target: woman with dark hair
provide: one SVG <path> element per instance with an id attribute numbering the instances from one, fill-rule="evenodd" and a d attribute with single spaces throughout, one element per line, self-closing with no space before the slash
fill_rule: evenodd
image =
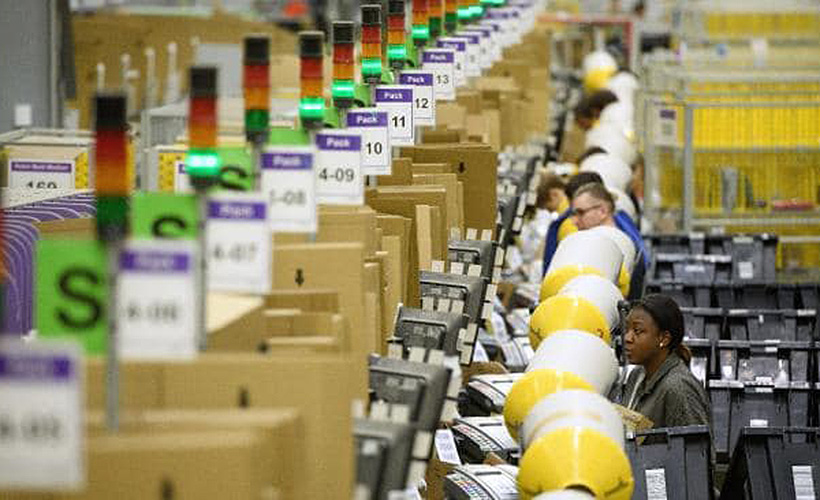
<path id="1" fill-rule="evenodd" d="M 683 344 L 684 330 L 684 318 L 676 302 L 666 295 L 651 294 L 635 302 L 627 318 L 624 346 L 629 363 L 640 366 L 629 375 L 624 390 L 624 403 L 629 409 L 637 411 L 651 420 L 656 428 L 695 425 L 710 425 L 710 407 L 706 391 L 688 368 L 692 352 Z"/>

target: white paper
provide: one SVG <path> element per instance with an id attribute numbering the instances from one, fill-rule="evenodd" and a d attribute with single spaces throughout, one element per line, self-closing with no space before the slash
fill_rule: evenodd
<path id="1" fill-rule="evenodd" d="M 362 175 L 390 175 L 392 171 L 392 151 L 388 126 L 389 112 L 373 108 L 360 108 L 348 111 L 345 118 L 348 131 L 359 133 L 362 138 L 361 154 L 362 158 Z"/>
<path id="2" fill-rule="evenodd" d="M 198 343 L 197 322 L 199 304 L 197 297 L 201 289 L 197 284 L 196 267 L 199 261 L 192 241 L 146 240 L 128 242 L 120 257 L 117 287 L 117 300 L 119 344 L 119 352 L 125 359 L 193 359 L 196 355 Z"/>
<path id="3" fill-rule="evenodd" d="M 82 378 L 84 372 L 80 350 L 76 345 L 52 342 L 46 343 L 33 342 L 25 343 L 7 340 L 0 342 L 0 443 L 0 490 L 13 489 L 34 489 L 47 491 L 81 489 L 85 483 L 84 422 L 83 418 L 84 398 Z"/>
<path id="4" fill-rule="evenodd" d="M 74 161 L 41 160 L 33 159 L 11 159 L 8 163 L 9 172 L 8 186 L 12 188 L 47 189 L 75 189 L 75 176 L 76 170 Z"/>
<path id="5" fill-rule="evenodd" d="M 452 431 L 448 429 L 438 429 L 435 434 L 435 445 L 438 458 L 441 462 L 456 465 L 462 465 L 455 442 Z"/>
<path id="6" fill-rule="evenodd" d="M 314 171 L 315 149 L 309 146 L 269 147 L 262 153 L 261 165 L 262 176 L 261 180 L 262 190 L 268 198 L 270 209 L 269 219 L 271 230 L 277 232 L 315 233 L 317 229 L 317 214 L 316 175 Z"/>
<path id="7" fill-rule="evenodd" d="M 362 139 L 360 134 L 347 131 L 330 130 L 316 134 L 316 176 L 317 198 L 319 203 L 346 205 L 360 205 L 364 203 L 364 180 L 362 174 L 362 166 L 361 155 Z"/>
<path id="8" fill-rule="evenodd" d="M 272 252 L 272 235 L 268 218 L 269 212 L 267 199 L 262 193 L 218 193 L 210 198 L 208 205 L 207 233 L 208 285 L 209 290 L 265 294 L 271 290 L 272 272 L 271 268 Z"/>

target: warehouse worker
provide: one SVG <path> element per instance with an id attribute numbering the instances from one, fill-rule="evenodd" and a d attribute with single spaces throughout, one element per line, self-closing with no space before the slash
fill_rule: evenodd
<path id="1" fill-rule="evenodd" d="M 637 257 L 630 280 L 629 299 L 638 299 L 642 293 L 644 279 L 648 265 L 647 251 L 639 231 L 629 216 L 621 212 L 616 211 L 614 197 L 602 183 L 594 182 L 580 187 L 575 191 L 571 204 L 572 219 L 576 227 L 580 230 L 589 229 L 600 226 L 607 226 L 616 227 L 628 236 L 635 247 L 635 253 Z"/>
<path id="2" fill-rule="evenodd" d="M 668 296 L 660 294 L 651 294 L 635 302 L 627 318 L 624 339 L 625 350 L 629 363 L 639 366 L 628 377 L 624 390 L 624 403 L 627 408 L 639 412 L 653 422 L 655 428 L 695 425 L 710 425 L 710 405 L 704 388 L 688 368 L 692 352 L 683 344 L 684 330 L 684 318 L 676 302 Z"/>
<path id="3" fill-rule="evenodd" d="M 582 130 L 587 131 L 592 128 L 600 117 L 603 110 L 611 104 L 618 102 L 618 98 L 614 92 L 605 89 L 596 91 L 582 99 L 574 109 L 574 114 L 575 124 Z"/>

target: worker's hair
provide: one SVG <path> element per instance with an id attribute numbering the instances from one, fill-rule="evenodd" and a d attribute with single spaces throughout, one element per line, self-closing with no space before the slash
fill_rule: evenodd
<path id="1" fill-rule="evenodd" d="M 615 199 L 602 182 L 592 182 L 583 185 L 576 190 L 573 199 L 577 198 L 584 194 L 588 194 L 593 198 L 604 202 L 608 207 L 610 213 L 614 214 L 615 210 Z"/>
<path id="2" fill-rule="evenodd" d="M 590 119 L 597 119 L 604 108 L 613 103 L 618 101 L 617 96 L 610 90 L 603 89 L 595 92 L 582 98 L 573 110 L 576 118 L 580 117 Z"/>
<path id="3" fill-rule="evenodd" d="M 536 206 L 539 207 L 544 207 L 549 199 L 549 193 L 551 189 L 559 189 L 565 192 L 566 185 L 565 181 L 559 176 L 551 172 L 543 175 L 538 186 Z"/>
<path id="4" fill-rule="evenodd" d="M 688 347 L 683 344 L 683 340 L 685 332 L 685 326 L 683 314 L 675 300 L 668 296 L 663 294 L 649 294 L 634 302 L 632 306 L 633 309 L 638 308 L 643 310 L 650 315 L 657 326 L 660 334 L 667 332 L 670 334 L 672 340 L 668 347 L 670 352 L 674 352 L 678 354 L 688 366 L 691 360 L 692 354 Z"/>
<path id="5" fill-rule="evenodd" d="M 591 183 L 603 183 L 603 179 L 597 172 L 589 171 L 581 172 L 570 178 L 565 187 L 565 193 L 570 200 L 574 197 L 576 191 L 583 185 Z"/>

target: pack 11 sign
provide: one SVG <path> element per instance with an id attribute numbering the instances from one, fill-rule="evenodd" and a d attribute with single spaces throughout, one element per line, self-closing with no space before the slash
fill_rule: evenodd
<path id="1" fill-rule="evenodd" d="M 54 161 L 27 159 L 11 159 L 9 163 L 9 176 L 8 185 L 12 188 L 47 189 L 75 189 L 75 161 Z"/>
<path id="2" fill-rule="evenodd" d="M 413 118 L 415 126 L 435 126 L 436 122 L 436 102 L 434 90 L 434 74 L 430 71 L 404 71 L 399 76 L 399 83 L 403 85 L 409 85 L 414 87 Z"/>
<path id="3" fill-rule="evenodd" d="M 140 241 L 136 240 L 129 243 L 120 255 L 117 291 L 118 326 L 120 338 L 119 351 L 124 358 L 137 359 L 193 359 L 197 351 L 196 323 L 198 304 L 197 300 L 196 255 L 192 241 L 174 241 L 166 240 Z"/>
<path id="4" fill-rule="evenodd" d="M 208 200 L 207 227 L 208 290 L 262 294 L 268 293 L 271 288 L 272 237 L 268 219 L 268 204 L 264 195 L 253 193 L 219 193 Z"/>
<path id="5" fill-rule="evenodd" d="M 455 100 L 455 52 L 447 49 L 426 49 L 422 55 L 422 69 L 426 71 L 432 71 L 434 75 L 435 97 L 439 100 L 450 101 Z"/>
<path id="6" fill-rule="evenodd" d="M 360 134 L 362 139 L 362 175 L 390 175 L 392 170 L 392 153 L 388 123 L 389 118 L 388 112 L 374 108 L 361 108 L 349 110 L 346 116 L 347 130 Z"/>
<path id="7" fill-rule="evenodd" d="M 317 199 L 319 203 L 346 205 L 361 205 L 364 201 L 364 180 L 362 176 L 361 157 L 362 138 L 359 134 L 347 131 L 333 131 L 316 133 L 317 161 L 316 173 Z"/>
<path id="8" fill-rule="evenodd" d="M 388 122 L 391 144 L 393 146 L 414 146 L 413 96 L 413 86 L 393 85 L 377 87 L 375 91 L 375 102 L 378 109 L 389 112 Z"/>
<path id="9" fill-rule="evenodd" d="M 261 157 L 262 191 L 267 194 L 270 210 L 269 224 L 272 231 L 308 233 L 315 233 L 317 229 L 317 212 L 316 175 L 314 171 L 315 148 L 309 146 L 267 147 Z"/>
<path id="10" fill-rule="evenodd" d="M 0 490 L 16 489 L 37 490 L 74 490 L 82 488 L 85 481 L 85 455 L 82 444 L 84 435 L 82 375 L 83 371 L 81 352 L 75 342 L 23 343 L 18 341 L 0 341 L 0 444 Z"/>

